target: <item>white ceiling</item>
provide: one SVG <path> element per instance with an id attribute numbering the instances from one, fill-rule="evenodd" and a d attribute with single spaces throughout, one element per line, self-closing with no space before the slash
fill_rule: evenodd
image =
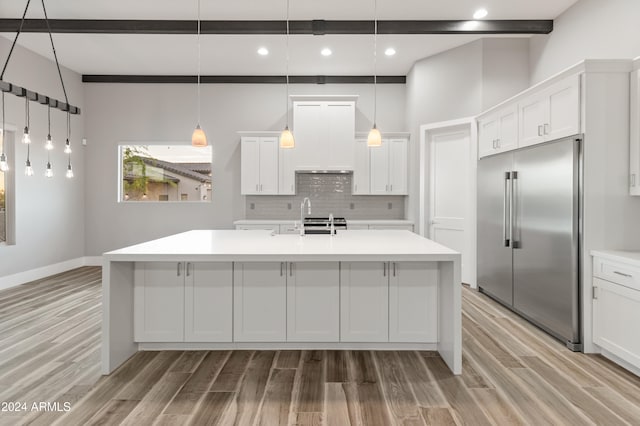
<path id="1" fill-rule="evenodd" d="M 197 69 L 196 35 L 67 34 L 54 34 L 55 45 L 61 64 L 82 74 L 195 74 Z M 578 0 L 394 0 L 378 0 L 378 20 L 395 20 L 470 19 L 475 9 L 485 7 L 489 12 L 487 19 L 554 19 Z M 284 36 L 264 35 L 202 35 L 202 75 L 283 75 L 285 71 L 286 44 Z M 298 35 L 290 37 L 290 75 L 373 75 L 373 35 Z M 112 0 L 104 2 L 81 0 L 58 0 L 46 2 L 49 19 L 148 19 L 189 20 L 196 19 L 197 1 L 143 0 Z M 378 75 L 406 75 L 415 61 L 486 36 L 472 35 L 379 35 L 378 40 Z M 286 0 L 246 0 L 224 1 L 201 0 L 201 20 L 283 20 L 286 15 Z M 290 20 L 326 19 L 331 20 L 370 20 L 374 17 L 372 0 L 290 0 Z M 20 35 L 19 44 L 46 57 L 53 58 L 47 35 L 43 33 L 28 33 Z M 0 16 L 4 18 L 20 18 L 26 1 L 13 0 L 0 2 Z M 40 2 L 33 0 L 26 18 L 43 18 Z M 256 52 L 263 45 L 271 51 L 267 57 L 258 56 Z M 330 47 L 335 54 L 324 58 L 319 52 L 324 47 Z M 398 54 L 387 58 L 383 53 L 387 47 L 394 47 Z M 4 37 L 12 39 L 14 35 L 5 33 Z"/>

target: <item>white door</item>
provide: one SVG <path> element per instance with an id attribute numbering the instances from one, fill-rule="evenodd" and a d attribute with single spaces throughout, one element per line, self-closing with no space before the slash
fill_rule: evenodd
<path id="1" fill-rule="evenodd" d="M 262 137 L 260 140 L 260 150 L 259 185 L 260 193 L 266 195 L 276 195 L 278 192 L 278 168 L 279 146 L 278 137 Z"/>
<path id="2" fill-rule="evenodd" d="M 569 136 L 574 135 L 580 132 L 579 118 L 580 114 L 579 95 L 579 76 L 576 75 L 559 82 L 555 84 L 545 91 L 548 97 L 548 117 L 544 131 L 546 140 L 553 140 Z"/>
<path id="3" fill-rule="evenodd" d="M 543 142 L 545 140 L 544 131 L 544 126 L 548 112 L 548 97 L 544 93 L 530 96 L 519 103 L 519 139 L 518 146 L 523 147 Z"/>
<path id="4" fill-rule="evenodd" d="M 225 262 L 203 263 L 187 263 L 185 267 L 185 342 L 232 342 L 232 278 L 232 262 Z"/>
<path id="5" fill-rule="evenodd" d="M 331 170 L 352 170 L 354 166 L 354 155 L 353 146 L 355 138 L 355 104 L 352 102 L 330 102 L 325 105 L 325 111 L 327 138 L 325 142 L 328 146 L 328 150 L 330 154 L 329 161 L 327 168 Z"/>
<path id="6" fill-rule="evenodd" d="M 340 342 L 388 342 L 388 298 L 389 268 L 387 262 L 341 262 L 340 275 L 341 288 L 340 293 L 340 325 L 341 329 Z"/>
<path id="7" fill-rule="evenodd" d="M 390 262 L 389 312 L 389 342 L 412 342 L 435 343 L 438 339 L 438 264 L 434 262 Z"/>
<path id="8" fill-rule="evenodd" d="M 139 342 L 182 342 L 184 337 L 184 262 L 136 262 L 135 267 L 134 292 L 134 341 Z"/>
<path id="9" fill-rule="evenodd" d="M 339 342 L 340 304 L 340 287 L 339 266 L 338 262 L 297 262 L 288 264 L 287 285 L 287 342 Z"/>
<path id="10" fill-rule="evenodd" d="M 366 139 L 359 139 L 355 141 L 354 169 L 352 195 L 366 195 L 370 194 L 369 185 L 370 178 L 369 173 L 369 149 Z"/>
<path id="11" fill-rule="evenodd" d="M 408 143 L 407 139 L 391 139 L 388 141 L 389 149 L 389 186 L 388 193 L 396 195 L 408 195 L 407 178 L 408 171 L 407 156 L 407 147 Z"/>
<path id="12" fill-rule="evenodd" d="M 260 190 L 259 186 L 260 182 L 260 177 L 259 173 L 260 167 L 260 143 L 258 137 L 241 137 L 241 195 L 255 194 L 259 194 Z"/>
<path id="13" fill-rule="evenodd" d="M 280 262 L 235 262 L 234 270 L 234 342 L 284 342 L 286 338 L 286 277 L 284 273 L 284 264 Z"/>
<path id="14" fill-rule="evenodd" d="M 319 150 L 318 147 L 326 142 L 326 130 L 323 125 L 323 112 L 322 103 L 318 102 L 295 102 L 293 115 L 294 119 L 293 124 L 293 131 L 296 145 L 294 149 L 296 161 L 296 168 L 301 169 L 312 170 L 325 169 L 329 158 L 329 153 L 328 149 Z"/>
<path id="15" fill-rule="evenodd" d="M 471 209 L 470 202 L 471 197 L 469 169 L 470 157 L 470 135 L 468 127 L 456 129 L 431 130 L 429 139 L 430 147 L 430 197 L 429 234 L 431 239 L 454 250 L 462 253 L 462 276 L 463 282 L 470 283 L 474 282 L 471 268 L 474 266 L 465 260 L 471 255 L 471 237 L 467 223 Z"/>
<path id="16" fill-rule="evenodd" d="M 370 158 L 370 193 L 373 195 L 380 194 L 385 195 L 388 193 L 389 177 L 389 145 L 387 140 L 383 140 L 382 145 L 375 147 L 368 147 Z"/>

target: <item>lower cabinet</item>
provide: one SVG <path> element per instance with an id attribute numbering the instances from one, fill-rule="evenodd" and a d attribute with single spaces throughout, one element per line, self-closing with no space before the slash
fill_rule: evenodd
<path id="1" fill-rule="evenodd" d="M 240 263 L 236 262 L 234 268 L 234 341 L 241 342 L 286 342 L 286 264 L 282 262 L 252 262 Z"/>
<path id="2" fill-rule="evenodd" d="M 340 341 L 345 342 L 387 342 L 389 337 L 388 328 L 388 288 L 389 282 L 387 262 L 342 262 L 340 273 L 341 290 L 340 305 L 341 330 Z"/>
<path id="3" fill-rule="evenodd" d="M 232 341 L 231 292 L 231 262 L 200 263 L 180 262 L 137 262 L 135 269 L 134 302 L 134 339 L 138 342 L 226 342 Z"/>
<path id="4" fill-rule="evenodd" d="M 337 342 L 340 338 L 340 285 L 339 262 L 297 262 L 287 264 L 288 273 L 287 278 L 287 341 L 294 342 Z"/>

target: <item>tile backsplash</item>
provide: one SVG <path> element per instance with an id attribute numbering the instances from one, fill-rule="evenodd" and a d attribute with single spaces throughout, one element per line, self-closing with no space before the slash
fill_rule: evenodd
<path id="1" fill-rule="evenodd" d="M 352 195 L 352 174 L 328 174 L 296 173 L 296 195 L 284 196 L 261 196 L 255 195 L 246 197 L 246 219 L 299 219 L 301 203 L 305 196 L 310 198 L 312 207 L 312 216 L 328 216 L 331 212 L 337 217 L 343 217 L 354 220 L 388 220 L 405 219 L 405 196 L 392 195 L 386 196 L 374 196 Z"/>

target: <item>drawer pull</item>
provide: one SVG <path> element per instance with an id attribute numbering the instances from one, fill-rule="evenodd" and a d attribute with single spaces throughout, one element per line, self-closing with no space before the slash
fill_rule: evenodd
<path id="1" fill-rule="evenodd" d="M 616 274 L 627 278 L 631 278 L 634 277 L 630 274 L 623 273 L 618 271 L 613 271 L 615 275 Z"/>

